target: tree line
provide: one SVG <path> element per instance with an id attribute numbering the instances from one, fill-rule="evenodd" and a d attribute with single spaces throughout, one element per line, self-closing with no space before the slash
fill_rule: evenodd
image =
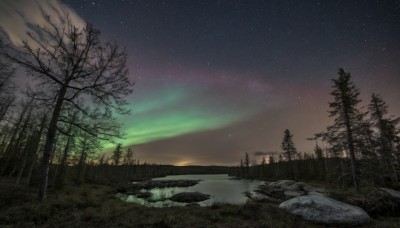
<path id="1" fill-rule="evenodd" d="M 298 152 L 293 141 L 293 135 L 287 128 L 284 132 L 281 148 L 283 152 L 278 156 L 269 156 L 268 163 L 264 157 L 261 164 L 250 166 L 248 153 L 245 154 L 245 162 L 241 162 L 235 174 L 241 177 L 251 177 L 277 179 L 300 179 L 324 181 L 333 185 L 344 187 L 353 186 L 356 192 L 360 193 L 362 186 L 398 185 L 400 172 L 400 130 L 398 125 L 400 118 L 396 118 L 388 114 L 388 106 L 379 94 L 372 93 L 366 110 L 360 107 L 361 100 L 359 97 L 360 93 L 351 79 L 351 75 L 340 68 L 338 72 L 338 77 L 332 80 L 333 84 L 331 94 L 333 101 L 329 102 L 329 116 L 333 118 L 333 124 L 327 127 L 326 131 L 318 133 L 308 139 L 316 142 L 313 153 L 304 153 Z"/>

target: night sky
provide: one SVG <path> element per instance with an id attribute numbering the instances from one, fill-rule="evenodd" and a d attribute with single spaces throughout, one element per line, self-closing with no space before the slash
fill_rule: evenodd
<path id="1" fill-rule="evenodd" d="M 131 145 L 136 157 L 143 161 L 181 165 L 196 164 L 237 164 L 246 151 L 252 155 L 254 151 L 271 152 L 279 151 L 284 129 L 289 128 L 294 135 L 294 141 L 299 151 L 311 153 L 315 143 L 305 140 L 315 133 L 323 131 L 333 121 L 328 116 L 328 103 L 332 84 L 330 79 L 335 78 L 339 66 L 351 72 L 355 83 L 361 92 L 361 97 L 366 105 L 372 92 L 380 93 L 389 106 L 389 113 L 400 116 L 400 1 L 280 1 L 207 1 L 203 0 L 171 1 L 131 0 L 99 1 L 65 0 L 61 3 L 55 0 L 36 0 L 37 4 L 64 4 L 75 13 L 76 20 L 86 20 L 100 29 L 104 40 L 116 42 L 127 49 L 129 56 L 128 64 L 132 81 L 136 82 L 135 91 L 129 98 L 132 114 L 122 119 L 127 134 L 124 146 Z M 253 160 L 259 161 L 261 157 L 252 156 Z M 5 22 L 4 14 L 0 21 Z"/>

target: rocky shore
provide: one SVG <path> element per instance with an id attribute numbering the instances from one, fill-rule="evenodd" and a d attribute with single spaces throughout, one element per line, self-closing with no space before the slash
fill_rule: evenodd
<path id="1" fill-rule="evenodd" d="M 255 192 L 270 201 L 280 203 L 279 208 L 289 213 L 300 216 L 304 219 L 321 224 L 330 225 L 340 225 L 349 226 L 362 225 L 370 223 L 371 219 L 369 214 L 373 214 L 379 211 L 380 215 L 388 213 L 397 213 L 400 208 L 400 192 L 392 189 L 384 188 L 378 188 L 368 196 L 368 200 L 364 198 L 360 199 L 348 197 L 339 199 L 334 199 L 325 188 L 318 187 L 301 182 L 297 182 L 292 180 L 282 180 L 274 182 L 269 182 L 261 186 Z M 256 199 L 258 197 L 252 197 Z"/>

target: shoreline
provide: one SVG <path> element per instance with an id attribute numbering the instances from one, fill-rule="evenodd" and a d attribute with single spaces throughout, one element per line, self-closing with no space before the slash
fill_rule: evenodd
<path id="1" fill-rule="evenodd" d="M 217 204 L 207 207 L 189 206 L 181 207 L 153 208 L 131 203 L 126 203 L 117 199 L 112 194 L 116 192 L 115 186 L 90 183 L 84 184 L 79 187 L 70 185 L 61 190 L 49 189 L 49 195 L 48 202 L 44 205 L 39 205 L 36 199 L 36 189 L 17 185 L 6 179 L 0 179 L 0 225 L 20 226 L 24 227 L 35 226 L 60 226 L 75 227 L 79 226 L 86 227 L 108 227 L 112 226 L 131 227 L 245 227 L 322 227 L 321 225 L 309 222 L 280 210 L 276 203 L 265 201 L 249 202 L 242 205 Z M 398 227 L 400 223 L 400 218 L 386 216 L 373 218 L 370 224 L 363 227 Z"/>

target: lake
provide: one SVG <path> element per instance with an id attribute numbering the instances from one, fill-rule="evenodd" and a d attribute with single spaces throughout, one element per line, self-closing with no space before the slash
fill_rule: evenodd
<path id="1" fill-rule="evenodd" d="M 152 180 L 177 180 L 186 179 L 201 180 L 197 185 L 186 187 L 155 188 L 150 190 L 142 190 L 143 192 L 148 191 L 153 194 L 151 198 L 145 199 L 138 198 L 133 195 L 129 195 L 118 193 L 116 197 L 126 202 L 131 202 L 154 207 L 183 206 L 187 203 L 179 203 L 166 199 L 180 192 L 199 192 L 207 194 L 211 196 L 211 198 L 207 200 L 197 203 L 201 206 L 210 206 L 216 203 L 243 204 L 249 199 L 242 193 L 247 192 L 251 192 L 257 189 L 259 185 L 263 184 L 263 181 L 249 180 L 240 180 L 234 179 L 226 174 L 214 174 L 212 175 L 173 175 L 159 178 L 155 178 Z M 158 201 L 161 199 L 165 199 L 162 201 Z"/>

